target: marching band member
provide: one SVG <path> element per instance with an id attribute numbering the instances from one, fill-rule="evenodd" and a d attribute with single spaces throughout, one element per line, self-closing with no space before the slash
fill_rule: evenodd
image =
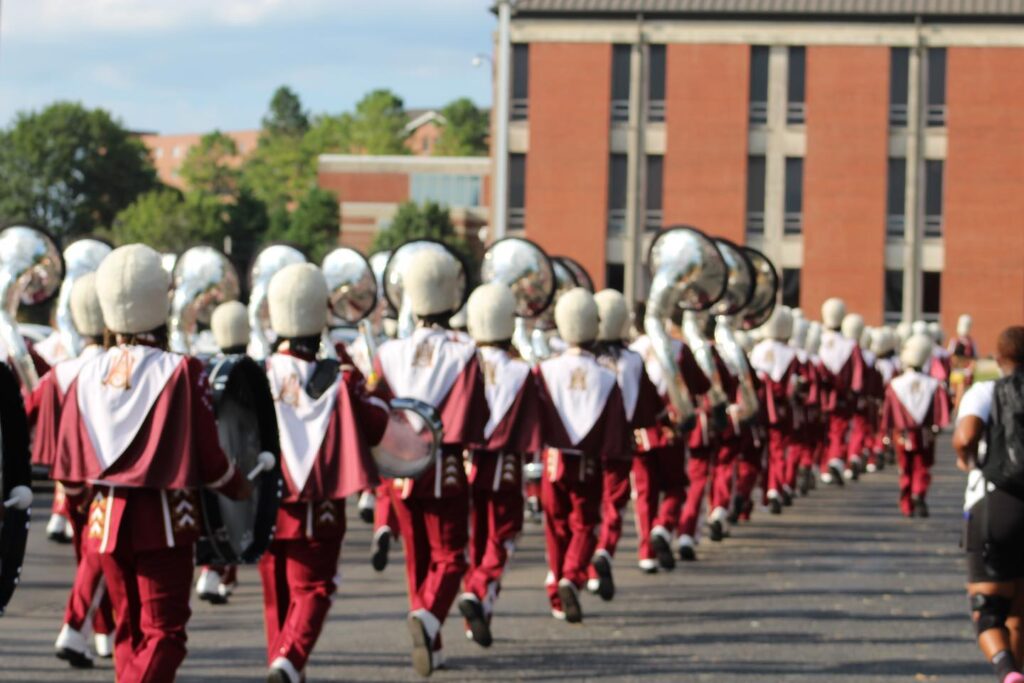
<path id="1" fill-rule="evenodd" d="M 791 496 L 789 482 L 785 479 L 787 450 L 793 445 L 793 414 L 792 403 L 800 367 L 796 352 L 787 342 L 792 334 L 793 322 L 791 311 L 785 307 L 777 307 L 765 326 L 766 337 L 754 349 L 750 356 L 750 361 L 763 387 L 763 404 L 766 415 L 768 460 L 766 492 L 772 514 L 782 513 L 783 496 Z"/>
<path id="2" fill-rule="evenodd" d="M 876 356 L 873 365 L 883 404 L 885 393 L 891 381 L 900 371 L 900 366 L 896 353 L 899 344 L 897 335 L 890 328 L 878 328 L 872 331 L 871 351 Z M 875 426 L 876 432 L 866 469 L 868 473 L 883 470 L 886 463 L 887 449 L 891 447 L 891 440 L 888 434 L 881 428 L 882 414 L 880 409 L 876 416 Z"/>
<path id="3" fill-rule="evenodd" d="M 439 411 L 444 427 L 443 447 L 434 466 L 414 480 L 395 480 L 391 497 L 404 545 L 411 609 L 407 623 L 413 643 L 412 660 L 415 671 L 426 677 L 443 664 L 441 627 L 459 592 L 459 586 L 466 571 L 467 524 L 469 497 L 462 452 L 468 445 L 483 443 L 488 414 L 485 386 L 474 346 L 463 336 L 446 329 L 456 301 L 458 271 L 453 258 L 437 252 L 420 253 L 403 275 L 403 291 L 419 324 L 411 336 L 383 343 L 374 362 L 380 396 L 407 396 L 429 403 Z"/>
<path id="4" fill-rule="evenodd" d="M 890 382 L 886 391 L 881 423 L 882 431 L 891 432 L 900 468 L 900 508 L 905 516 L 929 517 L 926 498 L 931 479 L 930 471 L 935 459 L 935 434 L 950 423 L 950 408 L 947 396 L 937 379 L 922 373 L 932 353 L 933 340 L 925 335 L 914 335 L 905 344 L 901 354 L 904 372 Z"/>
<path id="5" fill-rule="evenodd" d="M 827 425 L 827 450 L 821 465 L 821 482 L 841 485 L 846 470 L 849 451 L 846 435 L 855 410 L 858 398 L 864 387 L 864 361 L 856 340 L 844 335 L 841 330 L 846 313 L 846 303 L 840 298 L 829 298 L 822 306 L 822 322 L 824 329 L 821 334 L 819 354 L 823 389 L 822 396 Z M 850 468 L 850 477 L 858 473 L 856 469 Z"/>
<path id="6" fill-rule="evenodd" d="M 789 485 L 805 497 L 809 492 L 810 485 L 814 478 L 814 451 L 816 444 L 816 418 L 818 414 L 813 408 L 817 398 L 816 371 L 814 364 L 806 349 L 811 325 L 804 317 L 800 309 L 794 309 L 794 324 L 789 344 L 795 351 L 798 367 L 794 382 L 792 408 L 793 406 L 794 425 L 789 462 Z"/>
<path id="7" fill-rule="evenodd" d="M 854 342 L 856 352 L 860 354 L 863 370 L 861 391 L 856 394 L 850 416 L 850 428 L 847 437 L 846 466 L 843 473 L 845 479 L 857 480 L 864 467 L 869 439 L 874 434 L 870 417 L 872 410 L 871 403 L 875 392 L 873 364 L 874 356 L 861 342 L 865 327 L 864 318 L 858 313 L 849 313 L 844 317 L 841 327 L 842 336 Z"/>
<path id="8" fill-rule="evenodd" d="M 112 635 L 114 628 L 112 609 L 103 579 L 100 556 L 86 541 L 89 499 L 88 485 L 68 486 L 64 491 L 69 522 L 73 531 L 73 545 L 78 565 L 66 608 L 64 622 L 55 644 L 57 657 L 77 668 L 91 668 L 93 662 L 87 639 L 90 617 L 94 631 L 94 647 L 98 657 L 112 656 Z M 36 421 L 33 445 L 33 463 L 53 468 L 58 456 L 57 441 L 62 408 L 69 386 L 86 363 L 103 354 L 102 340 L 104 331 L 103 316 L 96 290 L 94 272 L 77 279 L 71 291 L 70 306 L 71 318 L 83 341 L 82 351 L 76 358 L 59 362 L 42 378 L 32 394 L 33 413 Z"/>
<path id="9" fill-rule="evenodd" d="M 542 362 L 534 371 L 539 388 L 543 429 L 543 458 L 544 472 L 541 495 L 549 572 L 546 583 L 553 616 L 576 624 L 584 619 L 578 591 L 584 587 L 596 544 L 595 530 L 600 516 L 603 462 L 622 454 L 626 447 L 625 418 L 622 399 L 615 374 L 599 364 L 591 350 L 599 332 L 599 312 L 593 296 L 587 290 L 577 287 L 563 294 L 557 301 L 554 316 L 559 335 L 568 347 L 560 355 Z"/>
<path id="10" fill-rule="evenodd" d="M 636 491 L 635 515 L 638 535 L 639 568 L 646 573 L 654 573 L 660 568 L 670 570 L 676 566 L 671 545 L 688 489 L 686 434 L 677 434 L 666 413 L 657 425 L 634 431 L 636 453 L 633 462 L 633 474 Z M 690 349 L 681 339 L 673 337 L 670 341 L 679 373 L 691 396 L 695 398 L 706 394 L 711 388 L 710 382 L 700 369 Z M 670 405 L 668 394 L 668 377 L 656 357 L 652 340 L 645 334 L 638 337 L 629 348 L 644 359 L 646 371 L 666 407 Z M 639 304 L 636 310 L 636 319 L 642 321 L 644 316 Z"/>
<path id="11" fill-rule="evenodd" d="M 630 434 L 656 427 L 664 408 L 657 390 L 647 375 L 643 358 L 625 345 L 624 339 L 627 331 L 629 314 L 625 300 L 620 292 L 609 288 L 593 295 L 599 314 L 596 356 L 599 363 L 615 373 L 622 398 L 627 426 Z M 607 601 L 614 596 L 612 561 L 622 534 L 622 510 L 630 499 L 630 474 L 633 467 L 633 443 L 626 443 L 622 452 L 604 462 L 600 528 L 597 546 L 589 570 L 588 588 Z"/>
<path id="12" fill-rule="evenodd" d="M 957 336 L 951 339 L 947 350 L 951 358 L 952 373 L 951 382 L 954 395 L 954 409 L 959 406 L 959 402 L 963 395 L 973 384 L 975 367 L 978 356 L 977 348 L 970 334 L 972 323 L 972 316 L 963 313 L 958 320 L 956 330 Z"/>
<path id="13" fill-rule="evenodd" d="M 470 452 L 468 477 L 471 494 L 469 566 L 465 579 L 465 592 L 459 597 L 458 606 L 469 627 L 468 633 L 480 646 L 487 647 L 492 643 L 490 624 L 506 563 L 523 524 L 524 506 L 522 475 L 524 455 L 540 450 L 540 432 L 536 385 L 531 378 L 529 365 L 513 352 L 511 342 L 515 321 L 515 300 L 510 290 L 502 284 L 493 283 L 479 286 L 470 297 L 466 307 L 466 322 L 469 333 L 477 345 L 477 352 L 482 371 L 490 415 L 484 430 L 484 441 Z"/>
<path id="14" fill-rule="evenodd" d="M 267 374 L 278 420 L 285 491 L 277 516 L 275 539 L 258 563 L 264 590 L 264 609 L 269 669 L 268 683 L 298 683 L 325 622 L 336 587 L 335 575 L 345 529 L 345 498 L 375 484 L 376 472 L 368 448 L 381 440 L 389 413 L 383 402 L 366 394 L 361 375 L 351 366 L 316 359 L 326 322 L 328 294 L 322 271 L 310 263 L 285 266 L 271 280 L 268 292 L 270 324 L 278 339 L 276 350 L 267 360 Z"/>
<path id="15" fill-rule="evenodd" d="M 251 488 L 220 448 L 208 384 L 200 360 L 166 352 L 169 279 L 157 252 L 141 244 L 119 247 L 104 259 L 96 274 L 96 285 L 105 324 L 117 343 L 105 353 L 85 363 L 68 389 L 62 410 L 54 477 L 71 486 L 92 483 L 93 497 L 88 516 L 88 545 L 98 551 L 115 615 L 115 669 L 118 682 L 171 681 L 184 657 L 195 540 L 199 535 L 197 487 L 206 485 L 236 499 L 248 496 Z"/>
<path id="16" fill-rule="evenodd" d="M 728 524 L 735 524 L 741 521 L 749 521 L 753 510 L 752 494 L 758 480 L 763 478 L 763 485 L 767 485 L 767 469 L 765 459 L 767 447 L 767 414 L 764 408 L 765 403 L 764 386 L 749 361 L 749 355 L 755 347 L 754 335 L 738 330 L 733 333 L 737 343 L 748 358 L 748 366 L 752 367 L 751 383 L 757 393 L 759 406 L 756 416 L 740 426 L 739 432 L 738 453 L 735 464 L 735 477 L 734 490 L 727 519 Z M 792 505 L 791 490 L 787 483 L 781 490 L 783 504 Z M 785 472 L 785 461 L 781 472 Z"/>
<path id="17" fill-rule="evenodd" d="M 218 305 L 211 315 L 210 327 L 221 357 L 245 354 L 250 337 L 250 328 L 246 306 L 237 300 Z M 225 604 L 237 585 L 237 565 L 209 565 L 202 567 L 194 589 L 200 599 L 216 604 Z"/>

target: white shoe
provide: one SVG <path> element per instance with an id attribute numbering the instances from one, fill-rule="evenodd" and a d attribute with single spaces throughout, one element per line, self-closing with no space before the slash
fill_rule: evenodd
<path id="1" fill-rule="evenodd" d="M 708 522 L 721 522 L 724 526 L 728 517 L 728 513 L 726 509 L 720 506 L 714 508 L 708 518 Z"/>
<path id="2" fill-rule="evenodd" d="M 679 547 L 695 547 L 697 544 L 696 540 L 691 536 L 687 534 L 683 534 L 679 536 L 678 543 Z"/>
<path id="3" fill-rule="evenodd" d="M 46 527 L 46 534 L 49 539 L 58 542 L 63 542 L 68 538 L 68 534 L 71 533 L 67 519 L 62 515 L 53 512 L 48 521 Z"/>
<path id="4" fill-rule="evenodd" d="M 843 478 L 848 481 L 852 480 L 854 476 L 854 471 L 850 468 L 846 468 L 843 472 Z"/>
<path id="5" fill-rule="evenodd" d="M 93 658 L 88 646 L 88 641 L 84 634 L 65 623 L 62 628 L 55 642 L 56 657 L 66 661 L 74 668 L 93 668 Z"/>
<path id="6" fill-rule="evenodd" d="M 196 583 L 195 590 L 198 596 L 204 600 L 210 600 L 215 597 L 220 597 L 219 588 L 222 582 L 222 578 L 218 571 L 208 568 L 203 568 Z"/>
<path id="7" fill-rule="evenodd" d="M 588 592 L 595 594 L 597 593 L 600 586 L 600 579 L 592 578 L 587 580 L 586 588 Z"/>
<path id="8" fill-rule="evenodd" d="M 640 570 L 646 573 L 656 573 L 659 568 L 659 562 L 655 559 L 644 558 L 646 559 L 640 559 L 638 563 Z M 588 590 L 589 588 L 589 582 L 588 583 Z"/>
<path id="9" fill-rule="evenodd" d="M 551 612 L 552 616 L 557 620 L 564 621 L 566 620 L 566 615 L 564 611 L 553 608 L 552 607 Z"/>
<path id="10" fill-rule="evenodd" d="M 868 463 L 865 469 L 867 473 L 875 473 L 877 470 L 877 466 L 873 463 Z"/>
<path id="11" fill-rule="evenodd" d="M 833 481 L 833 475 L 829 472 L 821 472 L 820 479 L 823 484 L 831 484 Z"/>
<path id="12" fill-rule="evenodd" d="M 411 612 L 407 619 L 407 625 L 412 641 L 412 658 L 414 670 L 422 676 L 429 676 L 435 667 L 433 645 L 440 627 L 440 621 L 426 609 L 418 609 Z"/>
<path id="13" fill-rule="evenodd" d="M 97 656 L 101 658 L 108 658 L 113 656 L 113 640 L 111 634 L 104 634 L 96 633 L 94 636 L 94 649 Z"/>
<path id="14" fill-rule="evenodd" d="M 301 674 L 287 658 L 282 657 L 278 657 L 270 664 L 270 670 L 275 673 L 283 673 L 290 683 L 301 683 Z"/>

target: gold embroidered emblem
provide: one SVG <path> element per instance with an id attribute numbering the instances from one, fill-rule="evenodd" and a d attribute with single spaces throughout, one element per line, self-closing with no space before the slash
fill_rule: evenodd
<path id="1" fill-rule="evenodd" d="M 484 381 L 486 385 L 493 385 L 497 383 L 496 372 L 496 367 L 494 363 L 486 361 L 482 364 L 482 368 L 484 377 Z"/>
<path id="2" fill-rule="evenodd" d="M 921 384 L 919 380 L 915 380 L 911 383 L 910 388 L 911 394 L 916 395 L 922 392 L 922 388 Z"/>
<path id="3" fill-rule="evenodd" d="M 433 347 L 428 340 L 425 340 L 416 347 L 414 354 L 412 363 L 413 367 L 421 367 L 428 368 L 433 365 Z"/>
<path id="4" fill-rule="evenodd" d="M 773 365 L 775 361 L 774 357 L 774 353 L 772 350 L 768 350 L 765 355 L 764 359 L 766 364 Z"/>
<path id="5" fill-rule="evenodd" d="M 598 363 L 603 367 L 613 372 L 617 372 L 618 370 L 616 362 L 614 358 L 606 355 L 602 355 L 597 357 Z"/>
<path id="6" fill-rule="evenodd" d="M 587 391 L 587 374 L 585 368 L 577 368 L 572 371 L 570 378 L 570 391 Z"/>
<path id="7" fill-rule="evenodd" d="M 294 407 L 298 405 L 301 391 L 301 386 L 297 374 L 292 374 L 287 377 L 282 384 L 281 389 L 277 398 L 277 401 L 285 403 Z"/>
<path id="8" fill-rule="evenodd" d="M 114 361 L 109 371 L 106 376 L 102 381 L 103 385 L 118 389 L 127 390 L 131 388 L 131 378 L 135 360 L 131 353 L 128 349 L 122 349 L 120 354 Z"/>

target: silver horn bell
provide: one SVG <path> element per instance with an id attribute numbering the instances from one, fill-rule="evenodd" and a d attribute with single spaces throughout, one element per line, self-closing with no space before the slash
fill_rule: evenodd
<path id="1" fill-rule="evenodd" d="M 237 299 L 240 292 L 238 276 L 234 266 L 226 256 L 216 249 L 206 246 L 197 246 L 189 249 L 179 257 L 174 267 L 171 312 L 169 323 L 169 346 L 172 351 L 185 354 L 191 353 L 200 323 L 208 324 L 213 311 L 219 304 Z"/>

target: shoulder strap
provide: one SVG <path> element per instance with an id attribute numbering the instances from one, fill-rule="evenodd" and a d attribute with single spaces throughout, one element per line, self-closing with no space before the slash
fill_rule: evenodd
<path id="1" fill-rule="evenodd" d="M 315 400 L 320 398 L 334 383 L 341 368 L 339 361 L 335 359 L 326 359 L 322 360 L 318 360 L 315 364 L 314 370 L 305 388 L 308 395 Z"/>

